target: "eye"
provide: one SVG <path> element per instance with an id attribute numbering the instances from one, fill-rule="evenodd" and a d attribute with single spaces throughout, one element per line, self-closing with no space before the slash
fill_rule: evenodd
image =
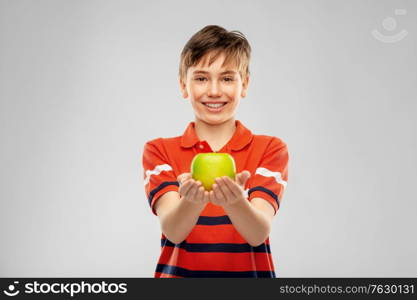
<path id="1" fill-rule="evenodd" d="M 225 77 L 224 80 L 228 82 L 230 82 L 234 80 L 234 78 L 230 77 Z"/>
<path id="2" fill-rule="evenodd" d="M 198 77 L 194 79 L 197 81 L 203 81 L 207 78 L 202 77 Z"/>

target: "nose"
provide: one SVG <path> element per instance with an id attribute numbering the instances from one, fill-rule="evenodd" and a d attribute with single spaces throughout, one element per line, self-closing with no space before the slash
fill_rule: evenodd
<path id="1" fill-rule="evenodd" d="M 221 91 L 218 83 L 215 80 L 211 82 L 208 88 L 208 96 L 211 97 L 220 97 L 221 95 Z"/>

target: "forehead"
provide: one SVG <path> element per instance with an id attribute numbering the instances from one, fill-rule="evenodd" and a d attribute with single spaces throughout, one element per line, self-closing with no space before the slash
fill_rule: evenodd
<path id="1" fill-rule="evenodd" d="M 238 69 L 236 63 L 233 59 L 229 59 L 229 62 L 226 63 L 226 57 L 224 53 L 220 53 L 214 61 L 213 60 L 209 66 L 210 61 L 215 54 L 211 52 L 203 56 L 197 64 L 189 68 L 189 71 L 193 72 L 197 70 L 202 71 L 207 71 L 214 70 L 225 71 L 238 72 Z"/>

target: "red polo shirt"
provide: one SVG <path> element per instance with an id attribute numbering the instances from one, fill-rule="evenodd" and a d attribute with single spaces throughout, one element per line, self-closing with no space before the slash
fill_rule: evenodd
<path id="1" fill-rule="evenodd" d="M 251 247 L 237 231 L 221 206 L 208 203 L 202 212 L 196 224 L 186 239 L 181 244 L 175 244 L 169 241 L 163 233 L 161 239 L 161 252 L 155 273 L 155 277 L 276 277 L 269 242 L 269 236 L 261 246 Z M 286 144 L 277 137 L 262 135 L 255 135 L 240 122 L 236 120 L 236 129 L 234 135 L 224 147 L 218 151 L 228 153 L 234 157 L 237 173 L 247 170 L 252 173 L 246 184 L 245 189 L 249 201 L 255 197 L 264 199 L 273 206 L 276 213 L 279 208 L 287 182 L 288 172 L 288 153 Z M 143 170 L 145 191 L 152 211 L 156 216 L 154 206 L 160 196 L 169 191 L 178 191 L 179 187 L 177 176 L 183 173 L 190 172 L 191 162 L 194 156 L 199 153 L 213 152 L 206 140 L 200 141 L 195 133 L 195 123 L 191 121 L 182 136 L 167 138 L 158 138 L 147 142 L 144 147 L 143 156 Z"/>

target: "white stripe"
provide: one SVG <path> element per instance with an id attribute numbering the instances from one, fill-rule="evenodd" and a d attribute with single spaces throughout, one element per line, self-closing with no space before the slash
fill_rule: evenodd
<path id="1" fill-rule="evenodd" d="M 172 167 L 171 166 L 167 164 L 162 164 L 164 165 L 158 165 L 152 170 L 146 170 L 145 175 L 146 173 L 146 179 L 145 177 L 144 185 L 148 184 L 150 179 L 151 175 L 158 175 L 163 171 L 171 171 L 172 169 Z"/>
<path id="2" fill-rule="evenodd" d="M 287 182 L 282 179 L 282 176 L 280 172 L 274 172 L 262 167 L 258 168 L 257 167 L 255 174 L 258 174 L 267 177 L 274 177 L 276 181 L 284 186 L 284 188 L 286 188 Z"/>

